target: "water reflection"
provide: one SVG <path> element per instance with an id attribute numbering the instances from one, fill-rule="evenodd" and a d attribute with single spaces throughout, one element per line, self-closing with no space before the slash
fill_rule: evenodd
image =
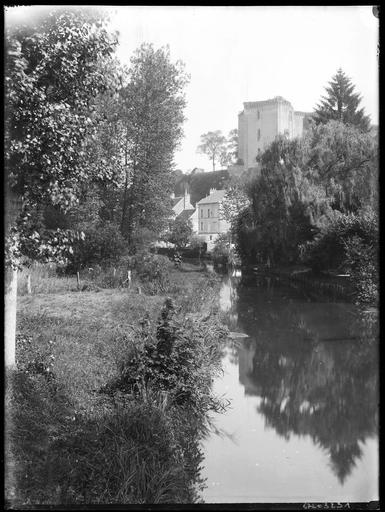
<path id="1" fill-rule="evenodd" d="M 342 485 L 362 457 L 362 446 L 366 439 L 376 436 L 378 427 L 378 359 L 377 344 L 378 322 L 374 316 L 360 314 L 358 309 L 344 303 L 310 302 L 299 293 L 263 280 L 251 287 L 249 280 L 228 278 L 224 282 L 221 297 L 222 308 L 228 313 L 228 322 L 231 330 L 237 330 L 250 335 L 248 339 L 230 343 L 229 348 L 231 362 L 239 364 L 239 379 L 245 394 L 261 397 L 257 410 L 265 419 L 265 426 L 287 440 L 294 436 L 302 437 L 307 436 L 329 456 L 331 469 Z"/>

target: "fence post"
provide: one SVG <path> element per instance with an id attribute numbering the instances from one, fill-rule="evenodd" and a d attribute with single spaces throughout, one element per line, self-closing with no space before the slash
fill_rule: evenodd
<path id="1" fill-rule="evenodd" d="M 27 293 L 30 294 L 32 293 L 31 288 L 31 276 L 29 273 L 27 276 Z"/>
<path id="2" fill-rule="evenodd" d="M 128 288 L 132 287 L 131 286 L 131 270 L 128 270 L 127 273 L 127 278 Z"/>
<path id="3" fill-rule="evenodd" d="M 77 275 L 77 287 L 79 291 L 80 289 L 80 275 L 78 270 Z"/>

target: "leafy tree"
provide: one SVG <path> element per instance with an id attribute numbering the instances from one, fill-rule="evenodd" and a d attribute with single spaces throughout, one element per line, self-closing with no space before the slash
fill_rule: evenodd
<path id="1" fill-rule="evenodd" d="M 209 194 L 211 188 L 214 188 L 218 190 L 224 189 L 230 178 L 229 172 L 226 170 L 221 170 L 219 171 L 202 173 L 198 173 L 193 175 L 188 175 L 188 187 L 191 197 L 191 202 L 194 206 L 197 201 L 205 197 Z M 178 193 L 182 188 L 177 188 Z"/>
<path id="2" fill-rule="evenodd" d="M 197 151 L 206 155 L 211 159 L 213 167 L 213 173 L 215 170 L 215 165 L 216 161 L 220 160 L 221 156 L 226 149 L 226 139 L 220 130 L 212 132 L 208 132 L 202 135 L 201 136 L 201 143 L 198 147 Z"/>
<path id="3" fill-rule="evenodd" d="M 105 73 L 104 66 L 111 58 L 117 43 L 116 37 L 107 31 L 104 22 L 97 13 L 93 16 L 85 11 L 60 9 L 47 14 L 27 25 L 7 26 L 6 39 L 5 95 L 5 178 L 8 206 L 6 252 L 6 262 L 10 270 L 7 285 L 6 304 L 6 365 L 14 366 L 17 268 L 21 263 L 24 256 L 46 260 L 50 258 L 62 258 L 70 249 L 71 233 L 62 229 L 50 230 L 45 227 L 44 211 L 49 205 L 65 212 L 77 202 L 82 184 L 103 177 L 103 166 L 90 166 L 85 149 L 85 142 L 95 129 L 97 122 L 93 115 L 94 100 L 100 94 L 115 88 L 115 77 Z"/>
<path id="4" fill-rule="evenodd" d="M 221 153 L 220 158 L 220 162 L 222 166 L 227 166 L 236 163 L 238 160 L 238 130 L 233 128 L 229 133 L 226 144 Z"/>
<path id="5" fill-rule="evenodd" d="M 128 84 L 121 90 L 121 105 L 126 133 L 127 150 L 126 173 L 123 189 L 121 224 L 121 231 L 132 245 L 134 231 L 144 228 L 160 232 L 166 223 L 171 210 L 170 196 L 173 185 L 173 162 L 174 152 L 180 141 L 183 133 L 184 111 L 185 103 L 184 88 L 188 80 L 181 62 L 173 64 L 170 60 L 169 50 L 165 48 L 155 50 L 152 45 L 143 44 L 133 56 L 127 78 Z"/>
<path id="6" fill-rule="evenodd" d="M 237 221 L 236 235 L 239 253 L 265 262 L 268 257 L 271 262 L 297 262 L 306 243 L 312 240 L 317 233 L 331 222 L 335 211 L 346 214 L 352 212 L 360 215 L 362 210 L 368 206 L 375 210 L 378 199 L 378 152 L 375 139 L 354 127 L 335 121 L 315 126 L 303 139 L 287 140 L 280 138 L 273 142 L 261 156 L 261 175 L 250 182 L 246 188 L 250 201 L 250 207 Z"/>
<path id="7" fill-rule="evenodd" d="M 321 185 L 330 199 L 333 209 L 337 209 L 343 212 L 356 212 L 360 209 L 369 205 L 376 209 L 378 200 L 378 141 L 368 133 L 363 133 L 355 127 L 347 125 L 337 121 L 332 121 L 328 123 L 319 125 L 309 134 L 308 141 L 309 145 L 306 151 L 306 158 L 308 162 L 308 167 L 311 171 L 311 179 L 313 183 Z"/>
<path id="8" fill-rule="evenodd" d="M 354 92 L 355 88 L 350 79 L 340 68 L 329 83 L 329 85 L 326 89 L 327 95 L 322 97 L 321 101 L 315 110 L 314 118 L 317 123 L 326 123 L 331 120 L 336 120 L 358 127 L 364 131 L 368 131 L 370 127 L 370 118 L 364 114 L 364 108 L 358 109 L 361 98 L 359 94 Z"/>
<path id="9" fill-rule="evenodd" d="M 178 249 L 186 247 L 193 233 L 193 230 L 191 222 L 188 218 L 187 220 L 177 217 L 170 225 L 169 231 L 167 235 L 167 241 L 173 243 Z"/>
<path id="10" fill-rule="evenodd" d="M 220 205 L 220 217 L 224 219 L 232 226 L 236 218 L 239 214 L 243 210 L 249 206 L 249 199 L 247 195 L 239 183 L 234 183 L 227 188 L 225 195 Z"/>

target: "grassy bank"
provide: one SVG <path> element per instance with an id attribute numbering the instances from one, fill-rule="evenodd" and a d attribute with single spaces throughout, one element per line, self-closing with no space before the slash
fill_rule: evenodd
<path id="1" fill-rule="evenodd" d="M 219 405 L 211 395 L 209 382 L 220 361 L 220 340 L 223 335 L 217 315 L 216 296 L 218 281 L 202 272 L 196 272 L 193 266 L 186 265 L 181 270 L 169 269 L 167 293 L 152 295 L 139 294 L 135 282 L 130 289 L 121 288 L 79 292 L 66 290 L 67 283 L 56 282 L 43 293 L 20 294 L 18 301 L 17 346 L 18 370 L 7 377 L 6 402 L 6 445 L 7 465 L 6 496 L 8 507 L 31 508 L 41 504 L 122 503 L 186 503 L 198 500 L 200 461 L 199 438 L 205 430 L 205 411 L 212 404 Z M 142 366 L 132 366 L 132 361 L 148 353 L 144 348 L 159 345 L 159 326 L 173 325 L 173 354 L 163 369 L 152 377 L 152 371 L 160 367 L 141 360 Z M 166 295 L 171 298 L 175 307 L 174 323 L 160 320 Z M 177 374 L 177 383 L 163 370 L 171 365 Z M 136 375 L 135 386 L 130 386 L 131 373 Z"/>

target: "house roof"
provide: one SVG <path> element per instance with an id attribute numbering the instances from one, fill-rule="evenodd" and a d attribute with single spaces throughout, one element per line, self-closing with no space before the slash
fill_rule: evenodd
<path id="1" fill-rule="evenodd" d="M 187 221 L 195 211 L 195 209 L 185 209 L 187 210 L 183 210 L 176 218 Z"/>
<path id="2" fill-rule="evenodd" d="M 183 199 L 183 196 L 178 196 L 180 197 L 173 197 L 172 202 L 172 208 L 178 204 L 181 199 Z"/>
<path id="3" fill-rule="evenodd" d="M 197 202 L 197 204 L 201 205 L 202 204 L 214 203 L 221 202 L 223 199 L 226 192 L 225 190 L 214 190 L 210 195 L 204 198 Z"/>

